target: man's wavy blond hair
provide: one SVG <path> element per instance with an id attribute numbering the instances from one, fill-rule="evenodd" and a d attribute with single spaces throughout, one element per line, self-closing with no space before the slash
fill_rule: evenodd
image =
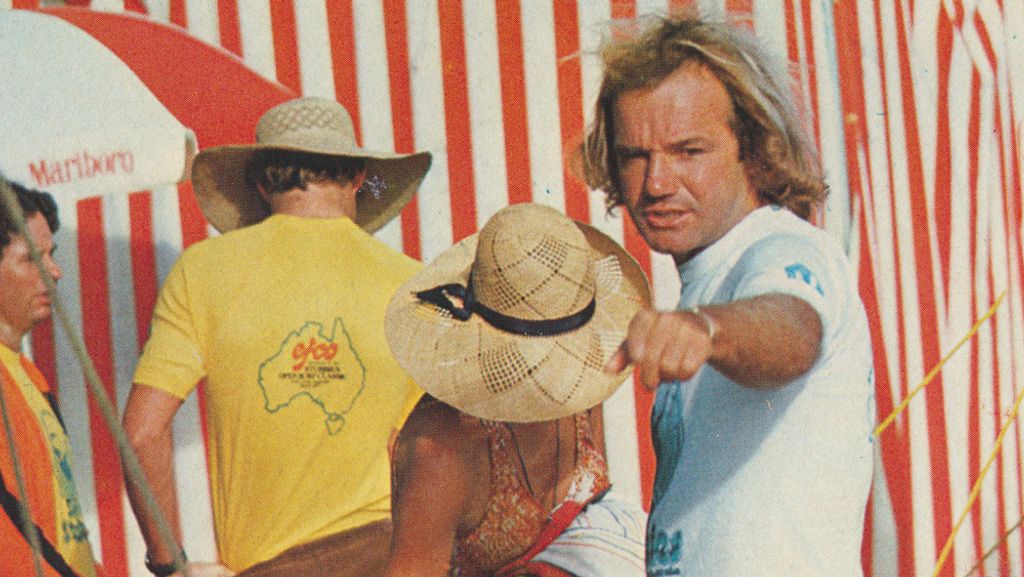
<path id="1" fill-rule="evenodd" d="M 594 120 L 577 152 L 577 170 L 591 188 L 605 190 L 608 209 L 624 204 L 614 151 L 615 129 L 612 121 L 618 97 L 626 91 L 652 89 L 685 64 L 696 63 L 705 67 L 722 83 L 732 98 L 733 112 L 731 127 L 740 143 L 740 158 L 745 163 L 747 174 L 762 203 L 782 205 L 807 220 L 827 196 L 827 186 L 823 180 L 814 147 L 802 127 L 791 102 L 785 67 L 778 69 L 750 35 L 731 25 L 687 17 L 660 17 L 636 37 L 607 40 L 601 51 L 605 72 L 595 108 Z"/>

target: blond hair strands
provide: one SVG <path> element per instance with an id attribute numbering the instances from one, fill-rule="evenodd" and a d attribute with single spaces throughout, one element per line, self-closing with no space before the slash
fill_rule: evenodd
<path id="1" fill-rule="evenodd" d="M 614 153 L 615 129 L 612 119 L 619 96 L 626 92 L 654 88 L 682 66 L 692 64 L 703 66 L 721 82 L 731 97 L 733 105 L 732 128 L 740 144 L 740 153 L 750 179 L 762 203 L 782 205 L 807 220 L 827 196 L 827 186 L 822 178 L 815 148 L 792 103 L 793 96 L 785 66 L 777 64 L 757 43 L 753 35 L 734 25 L 685 16 L 656 16 L 645 19 L 638 34 L 615 34 L 605 41 L 600 53 L 604 67 L 604 76 L 595 107 L 594 119 L 577 151 L 576 170 L 591 188 L 605 190 L 608 209 L 624 204 Z"/>

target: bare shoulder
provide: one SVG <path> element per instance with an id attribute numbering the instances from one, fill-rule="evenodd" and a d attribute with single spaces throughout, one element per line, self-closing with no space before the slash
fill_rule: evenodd
<path id="1" fill-rule="evenodd" d="M 457 410 L 430 397 L 424 397 L 413 411 L 399 435 L 393 456 L 393 478 L 392 493 L 396 518 L 407 519 L 410 513 L 439 521 L 450 518 L 453 531 L 466 523 L 467 511 L 479 500 L 477 493 L 485 483 L 489 463 L 485 435 L 479 420 L 468 418 Z M 444 487 L 445 491 L 438 491 L 437 487 Z"/>
<path id="2" fill-rule="evenodd" d="M 471 476 L 476 468 L 474 464 L 481 456 L 485 432 L 479 420 L 468 416 L 454 408 L 426 394 L 410 415 L 399 435 L 395 453 L 395 466 L 397 470 L 446 468 L 449 474 L 464 473 Z"/>
<path id="3" fill-rule="evenodd" d="M 400 434 L 404 439 L 426 438 L 449 444 L 458 444 L 470 438 L 480 437 L 486 433 L 479 420 L 469 416 L 446 404 L 428 395 L 424 395 L 406 421 Z"/>

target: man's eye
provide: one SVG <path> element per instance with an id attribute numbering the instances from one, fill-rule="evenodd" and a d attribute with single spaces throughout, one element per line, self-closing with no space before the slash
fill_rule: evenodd
<path id="1" fill-rule="evenodd" d="M 635 161 L 644 159 L 645 155 L 640 152 L 621 152 L 616 155 L 619 165 L 625 165 Z"/>

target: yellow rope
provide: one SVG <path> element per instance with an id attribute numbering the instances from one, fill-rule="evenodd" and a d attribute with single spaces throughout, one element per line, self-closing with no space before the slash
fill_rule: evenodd
<path id="1" fill-rule="evenodd" d="M 1024 522 L 1024 517 L 1021 517 L 1013 526 L 1006 530 L 1001 539 L 991 546 L 971 568 L 965 573 L 963 577 L 969 577 L 974 574 L 989 557 L 1002 545 L 1008 540 L 1009 536 L 1021 527 Z"/>
<path id="2" fill-rule="evenodd" d="M 940 572 L 952 548 L 955 537 L 977 499 L 981 488 L 981 484 L 1000 449 L 1004 437 L 1016 418 L 1019 409 L 1024 398 L 1024 388 L 1018 395 L 1012 411 L 1008 418 L 1002 427 L 992 451 L 980 472 L 979 476 L 971 490 L 967 505 L 957 521 L 938 558 L 936 567 L 931 577 L 936 577 Z"/>
<path id="3" fill-rule="evenodd" d="M 1006 294 L 1005 289 L 998 297 L 995 302 L 986 313 L 973 326 L 970 330 L 940 361 L 907 396 L 876 428 L 873 434 L 878 437 L 888 428 L 900 413 L 904 411 L 914 396 L 935 378 L 950 358 L 967 342 L 975 335 L 980 328 L 995 312 L 1002 302 Z"/>

